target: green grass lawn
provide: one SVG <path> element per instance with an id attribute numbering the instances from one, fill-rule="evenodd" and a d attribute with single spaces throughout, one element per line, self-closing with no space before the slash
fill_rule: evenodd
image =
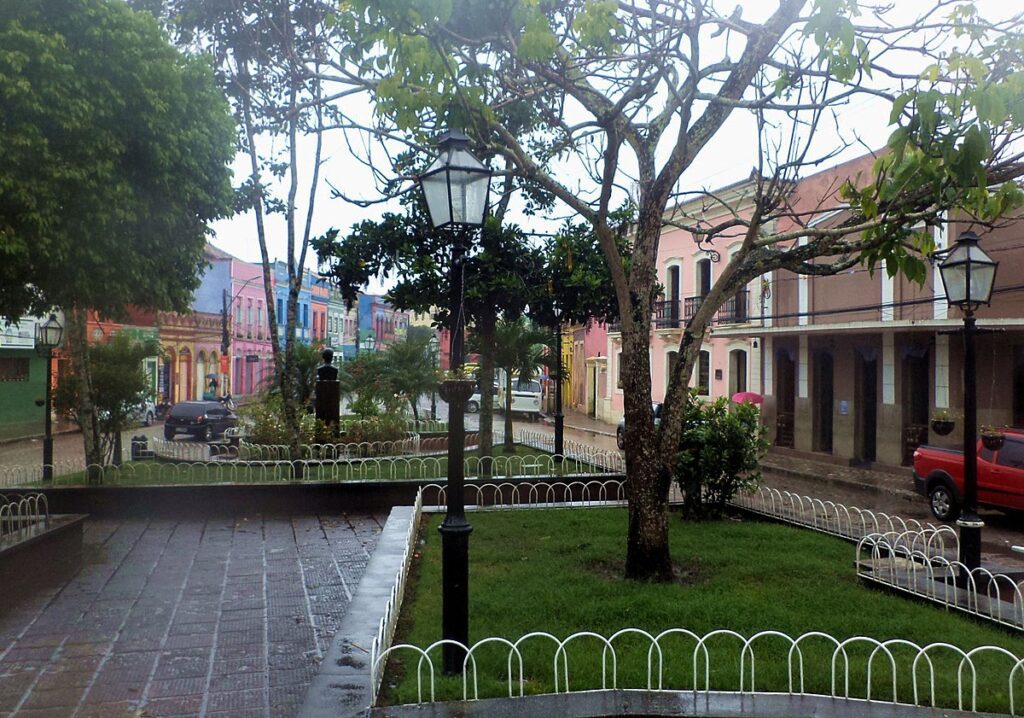
<path id="1" fill-rule="evenodd" d="M 470 621 L 471 642 L 493 635 L 515 640 L 532 631 L 544 631 L 561 638 L 583 629 L 608 636 L 625 627 L 641 628 L 654 635 L 669 628 L 687 628 L 700 636 L 717 629 L 730 629 L 747 637 L 764 630 L 778 630 L 794 636 L 817 630 L 842 639 L 857 636 L 909 640 L 922 645 L 942 641 L 967 649 L 991 643 L 1024 658 L 1024 639 L 941 609 L 864 587 L 855 579 L 853 546 L 817 533 L 771 523 L 730 520 L 700 524 L 671 519 L 671 548 L 680 580 L 670 585 L 640 583 L 621 580 L 626 530 L 625 509 L 568 509 L 471 513 Z M 432 515 L 424 523 L 420 551 L 395 642 L 425 647 L 440 638 L 441 610 L 440 515 Z M 756 651 L 756 689 L 787 691 L 786 658 L 789 644 L 778 638 L 765 638 Z M 979 660 L 979 708 L 1007 712 L 1009 658 Z M 570 686 L 575 689 L 601 688 L 601 649 L 595 638 L 569 644 Z M 552 691 L 554 647 L 550 640 L 536 638 L 522 645 L 528 694 Z M 734 637 L 720 636 L 709 640 L 712 689 L 737 690 L 740 644 Z M 678 637 L 664 640 L 665 689 L 692 689 L 694 640 Z M 620 687 L 646 688 L 648 639 L 625 637 L 616 641 Z M 386 703 L 416 702 L 416 657 L 408 653 L 391 662 L 383 683 Z M 478 653 L 481 697 L 507 696 L 507 648 L 492 646 Z M 820 639 L 809 639 L 804 652 L 806 690 L 829 694 L 831 649 Z M 956 660 L 947 652 L 934 658 L 935 670 L 954 680 L 935 688 L 941 704 L 955 706 Z M 902 646 L 891 649 L 899 667 L 898 700 L 912 703 L 910 667 L 916 652 Z M 864 670 L 871 647 L 850 647 L 851 695 L 864 697 Z M 876 662 L 871 696 L 892 699 L 892 674 L 888 668 Z M 462 698 L 462 677 L 438 680 L 438 699 Z M 1024 695 L 1024 676 L 1017 676 L 1014 695 Z M 440 671 L 440 650 L 434 658 Z"/>
<path id="2" fill-rule="evenodd" d="M 289 466 L 285 464 L 262 466 L 216 462 L 197 464 L 179 464 L 155 461 L 127 462 L 121 468 L 109 467 L 104 470 L 103 485 L 118 486 L 280 482 L 290 480 Z M 394 460 L 383 458 L 307 466 L 303 480 L 331 482 L 368 480 L 443 480 L 447 475 L 447 456 L 440 454 L 435 456 L 401 458 Z M 498 446 L 494 452 L 494 477 L 548 475 L 551 471 L 550 455 L 541 450 L 518 444 L 513 454 L 507 454 Z M 563 475 L 598 472 L 597 468 L 583 462 L 567 460 L 561 466 L 555 465 L 555 472 Z M 467 451 L 467 478 L 472 480 L 480 474 L 479 451 Z M 86 481 L 84 471 L 55 477 L 55 485 L 84 485 Z"/>

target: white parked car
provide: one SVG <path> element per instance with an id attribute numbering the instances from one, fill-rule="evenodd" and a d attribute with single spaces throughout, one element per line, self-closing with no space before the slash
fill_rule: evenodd
<path id="1" fill-rule="evenodd" d="M 540 382 L 535 380 L 515 380 L 513 384 L 511 409 L 513 413 L 521 413 L 531 415 L 531 419 L 540 414 L 542 403 L 542 390 Z M 499 391 L 496 407 L 503 411 L 506 404 L 504 386 Z"/>

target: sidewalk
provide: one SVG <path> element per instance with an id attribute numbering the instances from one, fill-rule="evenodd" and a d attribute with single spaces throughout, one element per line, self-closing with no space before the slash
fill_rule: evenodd
<path id="1" fill-rule="evenodd" d="M 791 455 L 787 452 L 771 450 L 761 461 L 762 470 L 767 473 L 817 481 L 827 485 L 846 486 L 902 498 L 915 498 L 910 468 L 901 473 L 847 466 Z M 566 429 L 603 436 L 615 437 L 616 427 L 597 420 L 584 413 L 572 409 L 564 411 L 564 425 Z M 553 425 L 554 417 L 547 414 L 543 419 L 546 424 Z"/>

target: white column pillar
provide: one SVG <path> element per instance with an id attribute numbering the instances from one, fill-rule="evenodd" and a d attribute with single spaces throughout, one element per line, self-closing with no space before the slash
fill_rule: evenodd
<path id="1" fill-rule="evenodd" d="M 807 325 L 809 322 L 809 276 L 800 274 L 798 277 L 798 325 Z M 797 242 L 801 246 L 806 244 L 807 238 L 802 238 Z"/>
<path id="2" fill-rule="evenodd" d="M 935 405 L 936 409 L 949 408 L 949 335 L 937 334 L 935 338 L 936 342 L 935 363 Z"/>
<path id="3" fill-rule="evenodd" d="M 809 394 L 809 383 L 808 379 L 809 367 L 809 352 L 808 350 L 809 340 L 807 335 L 800 335 L 799 340 L 798 365 L 797 368 L 798 398 L 808 398 Z"/>
<path id="4" fill-rule="evenodd" d="M 763 338 L 762 355 L 764 361 L 763 384 L 763 389 L 761 393 L 766 396 L 773 395 L 774 391 L 773 382 L 773 365 L 774 361 L 773 342 L 773 337 L 767 336 Z"/>
<path id="5" fill-rule="evenodd" d="M 948 304 L 946 300 L 944 287 L 937 262 L 931 267 L 933 291 L 933 318 L 938 319 L 948 319 Z M 948 224 L 942 223 L 934 228 L 933 232 L 934 236 L 935 250 L 941 250 L 949 247 L 948 234 Z M 944 212 L 941 217 L 944 221 L 947 216 Z"/>
<path id="6" fill-rule="evenodd" d="M 878 272 L 881 279 L 881 321 L 892 321 L 894 318 L 894 278 L 889 276 L 886 267 L 886 263 L 884 259 L 880 264 Z"/>
<path id="7" fill-rule="evenodd" d="M 760 347 L 751 349 L 750 358 L 748 362 L 748 386 L 749 390 L 763 395 L 761 383 L 761 361 L 762 351 Z"/>
<path id="8" fill-rule="evenodd" d="M 891 405 L 896 403 L 895 398 L 895 356 L 894 335 L 890 332 L 883 334 L 882 363 L 882 396 L 883 404 Z"/>

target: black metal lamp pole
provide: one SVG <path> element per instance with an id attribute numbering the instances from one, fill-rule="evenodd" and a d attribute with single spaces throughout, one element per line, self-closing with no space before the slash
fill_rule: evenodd
<path id="1" fill-rule="evenodd" d="M 960 532 L 960 561 L 971 571 L 981 566 L 981 535 L 984 523 L 977 514 L 977 403 L 975 345 L 976 324 L 973 311 L 965 308 L 963 333 L 964 349 L 964 375 L 963 379 L 964 395 L 964 506 L 962 514 L 957 521 Z"/>
<path id="2" fill-rule="evenodd" d="M 947 251 L 939 267 L 947 299 L 950 305 L 959 307 L 963 312 L 964 368 L 963 382 L 964 422 L 963 440 L 964 454 L 964 482 L 963 511 L 957 522 L 960 531 L 959 560 L 969 572 L 981 566 L 981 534 L 984 523 L 977 514 L 977 422 L 975 337 L 978 332 L 974 312 L 979 305 L 990 303 L 997 265 L 978 245 L 980 237 L 969 231 L 960 235 L 955 246 Z"/>
<path id="3" fill-rule="evenodd" d="M 462 368 L 464 316 L 462 308 L 465 252 L 464 235 L 466 229 L 481 227 L 484 223 L 491 173 L 470 151 L 468 138 L 460 132 L 448 132 L 439 143 L 439 154 L 419 179 L 434 229 L 454 226 L 456 230 L 452 247 L 450 369 L 454 371 Z M 442 384 L 442 397 L 449 405 L 447 513 L 439 529 L 442 543 L 442 638 L 461 645 L 445 643 L 442 649 L 444 673 L 453 674 L 461 672 L 466 653 L 462 646 L 469 646 L 468 586 L 469 570 L 468 552 L 471 527 L 465 516 L 464 493 L 464 405 L 472 393 L 474 382 L 456 376 Z"/>
<path id="4" fill-rule="evenodd" d="M 52 482 L 53 476 L 52 402 L 53 349 L 59 345 L 63 334 L 63 327 L 57 319 L 55 314 L 51 313 L 47 321 L 36 326 L 35 337 L 37 348 L 44 351 L 47 364 L 44 407 L 43 471 L 43 482 Z"/>
<path id="5" fill-rule="evenodd" d="M 554 439 L 555 443 L 555 461 L 561 464 L 564 454 L 564 417 L 562 409 L 562 375 L 563 369 L 561 323 L 560 318 L 561 312 L 557 305 L 555 309 L 556 329 L 556 365 L 555 390 L 556 404 L 554 417 L 555 421 Z"/>

